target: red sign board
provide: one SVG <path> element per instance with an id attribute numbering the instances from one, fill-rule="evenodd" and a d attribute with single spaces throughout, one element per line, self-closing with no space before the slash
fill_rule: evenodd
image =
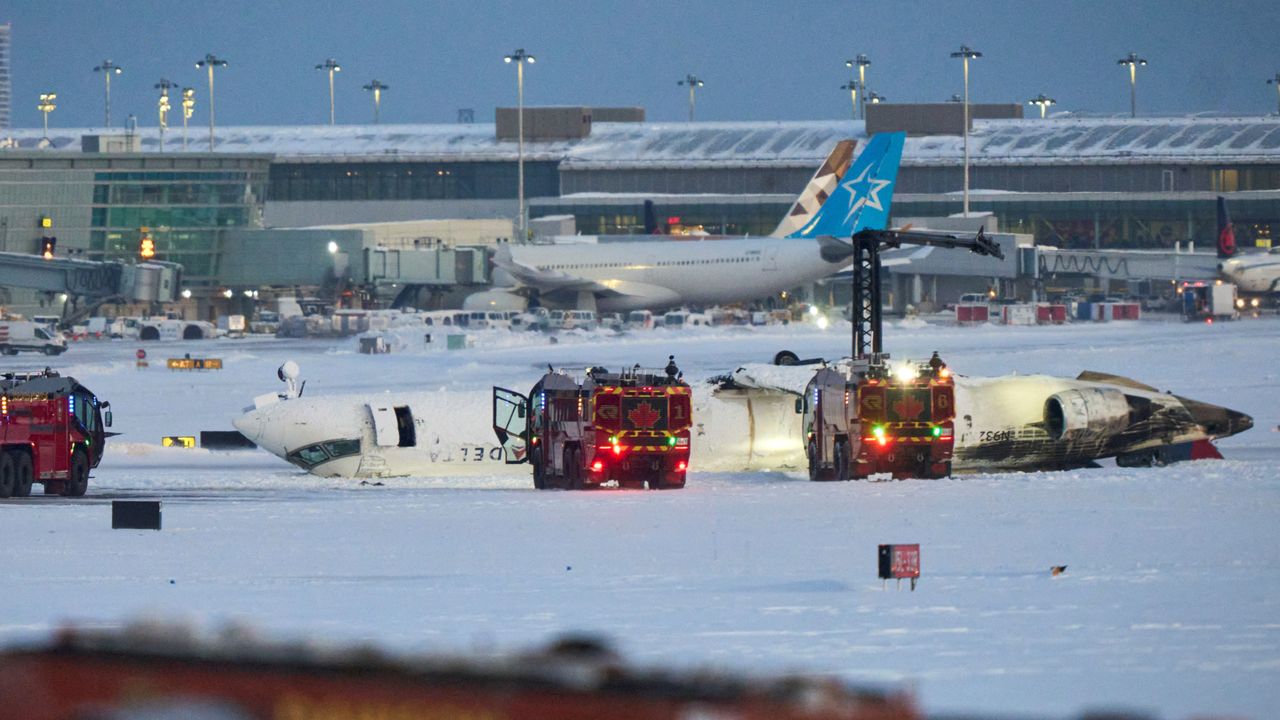
<path id="1" fill-rule="evenodd" d="M 879 545 L 879 577 L 883 579 L 920 578 L 920 546 L 916 544 Z"/>

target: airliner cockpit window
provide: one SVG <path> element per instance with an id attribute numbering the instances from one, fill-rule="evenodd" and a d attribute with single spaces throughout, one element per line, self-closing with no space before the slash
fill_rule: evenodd
<path id="1" fill-rule="evenodd" d="M 360 454 L 360 440 L 356 439 L 343 439 L 323 443 L 323 447 L 333 459 L 334 459 Z"/>
<path id="2" fill-rule="evenodd" d="M 309 469 L 330 459 L 321 444 L 315 444 L 300 448 L 289 453 L 286 459 L 304 469 Z"/>

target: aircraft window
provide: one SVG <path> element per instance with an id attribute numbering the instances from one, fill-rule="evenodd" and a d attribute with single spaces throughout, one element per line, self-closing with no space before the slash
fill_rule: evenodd
<path id="1" fill-rule="evenodd" d="M 327 461 L 329 457 L 321 444 L 313 444 L 290 452 L 286 459 L 304 469 L 309 469 L 317 465 Z"/>
<path id="2" fill-rule="evenodd" d="M 399 436 L 398 447 L 414 447 L 416 444 L 416 435 L 413 418 L 411 410 L 408 406 L 398 406 L 394 408 Z"/>
<path id="3" fill-rule="evenodd" d="M 359 454 L 361 450 L 360 445 L 360 440 L 356 439 L 340 439 L 326 442 L 322 444 L 324 449 L 331 457 L 335 459 Z"/>

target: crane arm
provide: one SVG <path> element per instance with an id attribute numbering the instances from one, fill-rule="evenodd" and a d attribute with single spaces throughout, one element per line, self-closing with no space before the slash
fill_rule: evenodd
<path id="1" fill-rule="evenodd" d="M 903 244 L 926 245 L 952 249 L 957 248 L 967 249 L 976 254 L 1004 259 L 1004 255 L 998 244 L 990 238 L 980 228 L 976 234 L 913 230 L 863 229 L 851 237 L 855 243 L 862 242 L 875 246 L 897 248 Z"/>

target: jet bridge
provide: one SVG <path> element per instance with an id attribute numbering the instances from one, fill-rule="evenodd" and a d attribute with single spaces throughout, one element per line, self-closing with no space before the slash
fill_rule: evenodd
<path id="1" fill-rule="evenodd" d="M 116 300 L 131 302 L 171 302 L 176 300 L 180 283 L 182 266 L 175 263 L 155 261 L 136 264 L 110 261 L 95 261 L 58 257 L 50 258 L 22 253 L 0 252 L 0 286 L 30 289 L 43 292 L 64 293 L 77 300 L 82 307 L 92 308 L 105 302 Z"/>

